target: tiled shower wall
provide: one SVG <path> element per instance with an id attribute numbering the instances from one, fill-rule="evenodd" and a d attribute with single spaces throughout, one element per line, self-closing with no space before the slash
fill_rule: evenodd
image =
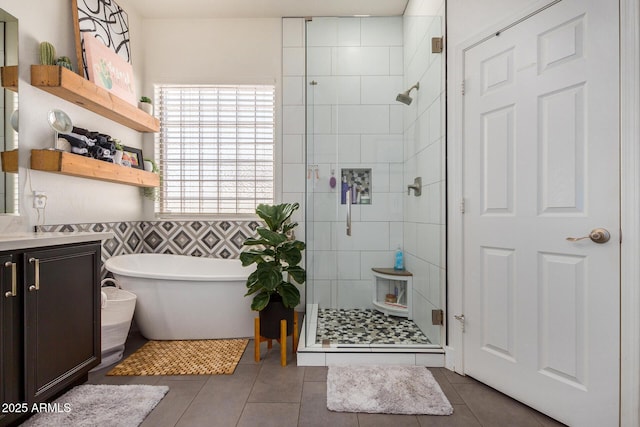
<path id="1" fill-rule="evenodd" d="M 150 221 L 68 224 L 38 226 L 37 231 L 49 232 L 58 231 L 109 231 L 114 233 L 114 238 L 103 241 L 102 246 L 102 261 L 117 255 L 139 253 L 161 253 L 220 258 L 238 258 L 245 239 L 255 235 L 256 228 L 260 225 L 257 221 L 251 220 L 244 221 L 234 220 L 232 221 Z"/>

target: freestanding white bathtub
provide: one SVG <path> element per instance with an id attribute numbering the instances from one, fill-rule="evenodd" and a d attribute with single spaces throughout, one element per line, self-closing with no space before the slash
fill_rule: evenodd
<path id="1" fill-rule="evenodd" d="M 143 336 L 148 339 L 165 340 L 208 339 L 246 337 L 253 336 L 254 318 L 258 315 L 251 310 L 251 297 L 245 297 L 246 289 L 246 279 L 253 269 L 242 267 L 241 262 L 235 258 L 230 260 L 165 254 L 132 254 L 112 257 L 105 262 L 106 269 L 111 272 L 124 289 L 136 294 L 137 300 L 134 318 Z"/>

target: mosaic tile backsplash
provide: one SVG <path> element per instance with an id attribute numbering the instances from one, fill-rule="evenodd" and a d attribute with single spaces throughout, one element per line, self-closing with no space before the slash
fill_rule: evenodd
<path id="1" fill-rule="evenodd" d="M 220 258 L 238 258 L 245 239 L 255 235 L 255 230 L 261 224 L 255 220 L 237 221 L 142 221 L 99 223 L 68 224 L 37 226 L 36 231 L 48 232 L 69 231 L 95 231 L 99 232 L 108 231 L 113 232 L 114 238 L 102 242 L 102 261 L 117 255 L 139 253 L 161 253 Z"/>

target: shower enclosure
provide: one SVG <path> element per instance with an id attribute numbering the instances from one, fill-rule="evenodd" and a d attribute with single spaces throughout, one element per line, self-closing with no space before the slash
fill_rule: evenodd
<path id="1" fill-rule="evenodd" d="M 306 120 L 305 149 L 306 163 L 305 214 L 307 283 L 306 288 L 305 346 L 348 350 L 392 347 L 423 349 L 442 348 L 445 330 L 440 323 L 445 302 L 444 146 L 442 112 L 444 101 L 442 68 L 445 61 L 441 53 L 431 53 L 431 39 L 442 35 L 441 17 L 405 16 L 401 17 L 324 17 L 305 20 L 305 108 Z M 405 271 L 394 271 L 395 256 L 401 249 Z"/>

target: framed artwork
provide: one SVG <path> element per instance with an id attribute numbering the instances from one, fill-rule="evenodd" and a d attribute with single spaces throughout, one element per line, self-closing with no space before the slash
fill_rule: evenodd
<path id="1" fill-rule="evenodd" d="M 133 69 L 130 63 L 123 60 L 111 50 L 104 45 L 98 38 L 92 37 L 87 37 L 84 41 L 88 78 L 91 82 L 112 92 L 117 96 L 136 106 L 137 100 L 135 93 L 133 81 Z"/>
<path id="2" fill-rule="evenodd" d="M 133 148 L 134 147 L 123 146 L 123 153 L 122 162 L 128 161 L 132 168 L 144 169 L 143 154 L 141 149 Z"/>
<path id="3" fill-rule="evenodd" d="M 123 59 L 126 63 L 131 63 L 131 55 L 128 16 L 124 10 L 113 0 L 72 0 L 72 8 L 75 31 L 76 51 L 78 63 L 78 74 L 88 78 L 88 70 L 85 52 L 85 40 L 89 37 L 97 38 L 108 48 Z"/>

